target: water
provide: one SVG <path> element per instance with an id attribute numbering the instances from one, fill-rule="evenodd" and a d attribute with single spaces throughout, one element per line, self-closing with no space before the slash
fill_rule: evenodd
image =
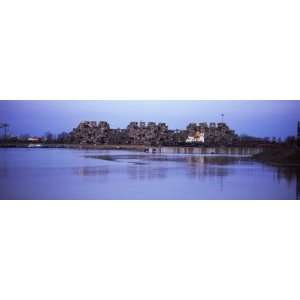
<path id="1" fill-rule="evenodd" d="M 298 172 L 293 169 L 272 167 L 252 161 L 249 157 L 233 155 L 229 156 L 190 154 L 153 154 L 130 151 L 108 150 L 45 149 L 0 149 L 0 199 L 296 199 L 299 195 L 300 178 Z"/>

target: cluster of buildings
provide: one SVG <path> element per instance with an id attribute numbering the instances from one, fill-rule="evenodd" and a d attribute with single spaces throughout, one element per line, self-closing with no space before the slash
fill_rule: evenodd
<path id="1" fill-rule="evenodd" d="M 238 137 L 225 123 L 210 123 L 209 125 L 206 123 L 190 123 L 185 130 L 170 130 L 166 123 L 162 123 L 148 122 L 147 124 L 144 122 L 131 122 L 126 129 L 112 129 L 108 123 L 104 121 L 97 122 L 93 121 L 84 121 L 71 131 L 68 137 L 69 141 L 73 143 L 88 144 L 136 145 L 157 146 L 172 146 L 188 144 L 222 145 L 232 145 Z"/>
<path id="2" fill-rule="evenodd" d="M 222 122 L 223 123 L 210 123 L 209 125 L 206 123 L 201 123 L 197 124 L 195 123 L 191 123 L 187 126 L 186 130 L 188 134 L 189 141 L 194 142 L 200 142 L 210 144 L 218 144 L 231 145 L 237 139 L 237 135 L 236 135 L 234 130 L 232 130 L 228 127 L 226 123 Z"/>

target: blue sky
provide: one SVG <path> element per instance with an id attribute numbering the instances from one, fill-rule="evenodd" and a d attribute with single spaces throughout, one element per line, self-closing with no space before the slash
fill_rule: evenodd
<path id="1" fill-rule="evenodd" d="M 125 128 L 130 121 L 143 121 L 166 122 L 170 129 L 183 129 L 191 122 L 220 122 L 222 113 L 225 113 L 224 121 L 239 134 L 244 133 L 261 137 L 285 137 L 289 135 L 295 135 L 297 122 L 300 118 L 300 101 L 189 101 L 185 100 L 179 101 L 68 101 L 16 101 L 11 100 L 7 101 L 0 101 L 0 122 L 9 122 L 12 135 L 28 134 L 35 135 L 42 135 L 48 130 L 54 133 L 71 130 L 82 120 L 108 121 L 112 128 Z"/>

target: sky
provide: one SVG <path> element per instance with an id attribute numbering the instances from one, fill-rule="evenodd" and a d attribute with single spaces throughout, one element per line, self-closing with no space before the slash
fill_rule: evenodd
<path id="1" fill-rule="evenodd" d="M 111 128 L 125 128 L 132 121 L 150 121 L 167 123 L 170 129 L 184 129 L 190 122 L 220 122 L 222 112 L 224 115 L 224 121 L 239 134 L 247 134 L 259 137 L 279 137 L 284 138 L 290 135 L 296 135 L 297 123 L 300 118 L 300 101 L 213 101 L 190 101 L 186 100 L 178 101 L 98 101 L 72 100 L 66 101 L 58 100 L 46 101 L 42 100 L 36 101 L 24 100 L 26 101 L 0 100 L 0 123 L 6 122 L 10 124 L 10 134 L 15 135 L 27 134 L 40 136 L 48 131 L 57 134 L 63 131 L 69 132 L 83 120 L 107 121 Z"/>

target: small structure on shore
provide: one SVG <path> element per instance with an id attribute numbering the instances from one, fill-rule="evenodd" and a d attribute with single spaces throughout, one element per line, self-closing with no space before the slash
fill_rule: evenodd
<path id="1" fill-rule="evenodd" d="M 40 143 L 41 142 L 41 138 L 37 137 L 29 137 L 27 140 L 28 142 L 33 143 Z"/>
<path id="2" fill-rule="evenodd" d="M 29 143 L 27 147 L 30 148 L 41 148 L 42 146 L 42 144 L 32 143 L 30 143 L 30 145 Z"/>

